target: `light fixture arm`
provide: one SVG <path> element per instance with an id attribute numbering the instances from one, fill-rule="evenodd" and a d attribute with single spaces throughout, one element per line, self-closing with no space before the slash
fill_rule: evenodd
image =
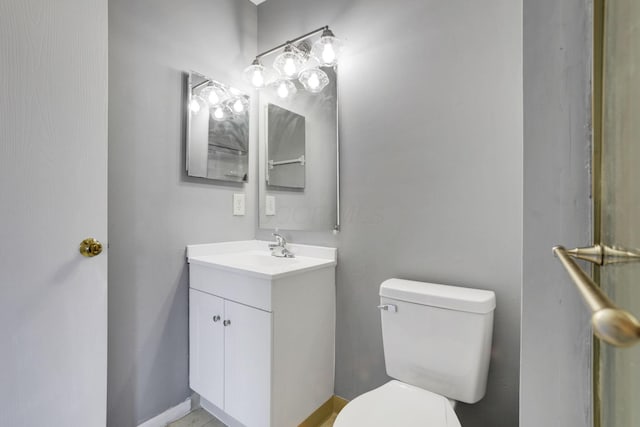
<path id="1" fill-rule="evenodd" d="M 258 59 L 273 53 L 287 46 L 288 45 L 292 45 L 308 38 L 320 32 L 329 30 L 329 26 L 324 26 L 291 40 L 285 42 L 275 47 L 256 55 L 256 59 Z"/>
<path id="2" fill-rule="evenodd" d="M 206 86 L 210 84 L 211 82 L 210 80 L 206 80 L 198 84 L 193 86 L 191 89 L 192 93 L 195 93 L 196 90 L 204 86 Z"/>

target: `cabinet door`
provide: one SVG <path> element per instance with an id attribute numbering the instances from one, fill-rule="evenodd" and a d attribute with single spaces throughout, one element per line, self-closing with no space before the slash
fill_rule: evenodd
<path id="1" fill-rule="evenodd" d="M 225 352 L 226 356 L 225 371 L 225 412 L 238 420 L 248 427 L 270 427 L 271 341 L 271 313 L 229 301 L 225 301 L 225 319 L 229 322 L 225 329 Z"/>
<path id="2" fill-rule="evenodd" d="M 195 290 L 189 289 L 189 335 L 190 387 L 204 398 L 220 408 L 224 408 L 224 329 L 223 325 L 224 313 L 224 300 L 218 297 Z"/>

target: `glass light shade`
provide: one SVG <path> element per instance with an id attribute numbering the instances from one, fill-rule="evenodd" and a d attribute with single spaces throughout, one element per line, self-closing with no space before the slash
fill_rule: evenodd
<path id="1" fill-rule="evenodd" d="M 325 72 L 318 68 L 312 68 L 304 71 L 300 74 L 299 80 L 306 90 L 312 93 L 319 93 L 327 86 L 329 82 L 329 78 Z"/>
<path id="2" fill-rule="evenodd" d="M 266 83 L 266 78 L 265 67 L 256 59 L 250 66 L 245 69 L 243 73 L 245 80 L 251 84 L 254 88 L 259 89 L 265 87 Z"/>
<path id="3" fill-rule="evenodd" d="M 211 108 L 210 109 L 210 114 L 212 119 L 216 121 L 223 121 L 228 119 L 232 114 L 228 107 L 224 104 L 218 104 L 218 105 Z"/>
<path id="4" fill-rule="evenodd" d="M 206 101 L 201 97 L 197 95 L 193 95 L 191 99 L 189 104 L 189 108 L 192 113 L 197 114 L 205 107 L 207 106 Z"/>
<path id="5" fill-rule="evenodd" d="M 207 86 L 200 91 L 200 96 L 211 106 L 215 106 L 223 102 L 230 96 L 224 87 L 215 84 Z"/>
<path id="6" fill-rule="evenodd" d="M 325 30 L 319 40 L 315 42 L 310 53 L 324 66 L 333 66 L 337 64 L 339 58 L 342 53 L 344 46 L 343 42 L 339 39 L 336 38 L 330 30 Z"/>
<path id="7" fill-rule="evenodd" d="M 247 96 L 238 96 L 231 98 L 225 102 L 226 107 L 232 114 L 237 115 L 243 115 L 248 111 L 249 107 L 249 102 Z"/>
<path id="8" fill-rule="evenodd" d="M 297 78 L 300 71 L 304 65 L 305 61 L 302 55 L 294 51 L 291 46 L 287 46 L 284 52 L 277 56 L 274 62 L 273 66 L 281 76 L 287 79 L 293 79 Z"/>
<path id="9" fill-rule="evenodd" d="M 297 91 L 295 84 L 289 80 L 285 79 L 282 79 L 277 81 L 273 84 L 275 91 L 278 97 L 282 99 L 286 99 L 292 97 Z"/>

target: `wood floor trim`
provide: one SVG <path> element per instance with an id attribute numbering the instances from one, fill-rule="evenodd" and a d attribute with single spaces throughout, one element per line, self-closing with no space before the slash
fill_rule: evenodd
<path id="1" fill-rule="evenodd" d="M 339 413 L 346 405 L 348 401 L 335 395 L 330 398 L 322 405 L 317 409 L 306 419 L 297 427 L 319 427 L 334 414 Z"/>

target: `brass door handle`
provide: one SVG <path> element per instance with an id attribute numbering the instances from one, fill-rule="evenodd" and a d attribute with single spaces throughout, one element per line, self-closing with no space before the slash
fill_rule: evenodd
<path id="1" fill-rule="evenodd" d="M 590 262 L 602 266 L 612 264 L 627 263 L 640 262 L 640 252 L 619 248 L 615 248 L 600 244 L 596 244 L 590 247 L 581 247 L 568 250 L 565 250 L 568 255 L 574 258 Z"/>
<path id="2" fill-rule="evenodd" d="M 86 238 L 81 242 L 79 247 L 79 251 L 83 256 L 88 257 L 93 257 L 100 254 L 103 248 L 102 244 L 94 238 Z"/>
<path id="3" fill-rule="evenodd" d="M 572 257 L 593 262 L 602 265 L 610 263 L 639 261 L 640 257 L 637 253 L 630 251 L 611 250 L 596 244 L 593 248 L 582 248 L 567 250 L 561 246 L 554 247 L 553 251 L 567 271 L 592 313 L 591 321 L 595 335 L 602 340 L 616 347 L 627 347 L 640 342 L 640 322 L 633 315 L 617 306 L 601 291 L 599 287 L 577 264 Z"/>

